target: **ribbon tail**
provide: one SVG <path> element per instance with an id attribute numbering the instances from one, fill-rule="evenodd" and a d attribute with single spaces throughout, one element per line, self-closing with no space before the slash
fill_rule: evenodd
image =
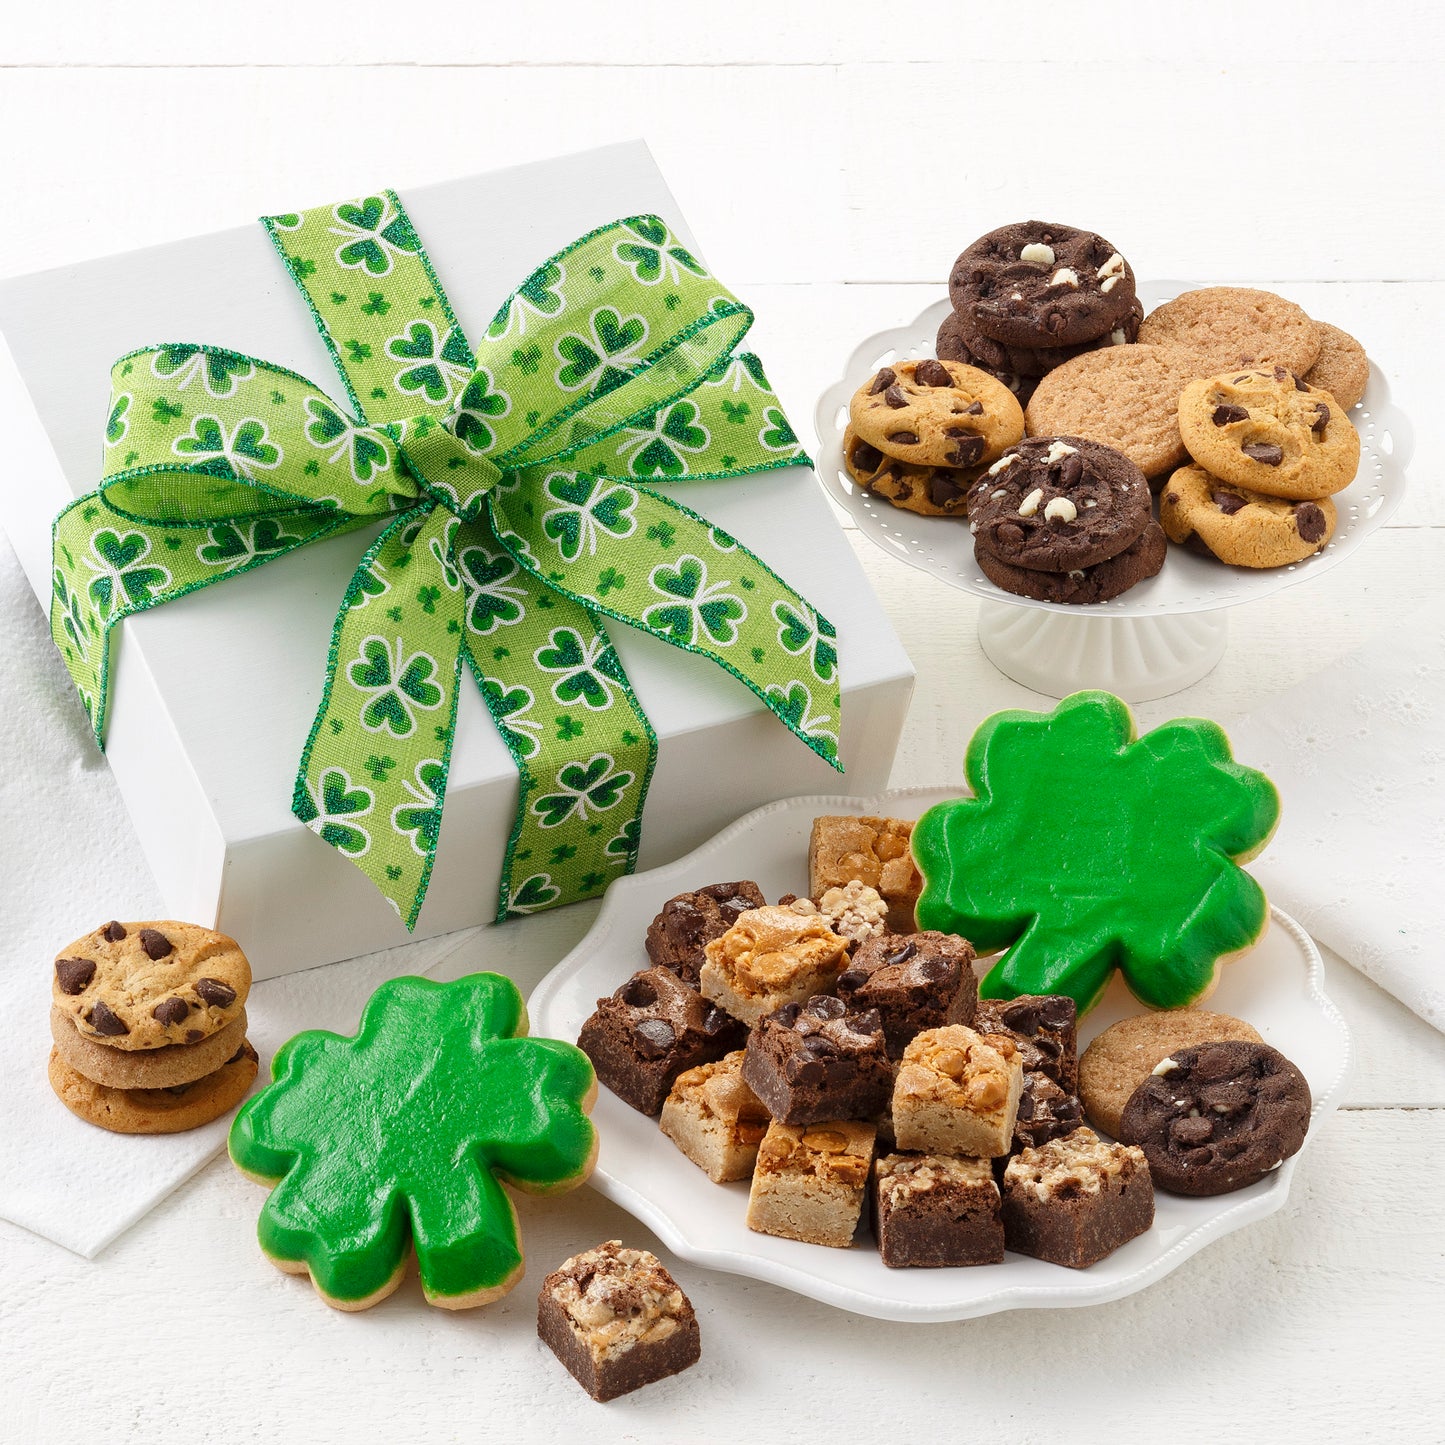
<path id="1" fill-rule="evenodd" d="M 79 499 L 57 515 L 52 534 L 51 633 L 86 708 L 98 746 L 103 747 L 108 708 L 111 630 L 123 619 L 274 560 L 329 535 L 367 524 L 373 519 L 313 508 L 217 520 L 203 526 L 139 519 L 118 512 L 97 492 Z"/>
<path id="2" fill-rule="evenodd" d="M 643 809 L 656 758 L 657 740 L 600 620 L 583 606 L 556 593 L 521 566 L 485 517 L 463 524 L 456 538 L 458 568 L 467 594 L 464 654 L 495 724 L 519 769 L 520 797 L 499 886 L 498 921 L 600 894 L 614 878 L 635 869 Z"/>
<path id="3" fill-rule="evenodd" d="M 487 497 L 498 538 L 520 566 L 559 597 L 642 630 L 675 647 L 707 657 L 747 686 L 806 746 L 842 773 L 838 742 L 841 701 L 836 628 L 805 599 L 733 537 L 677 502 L 621 481 L 538 467 L 521 472 L 513 492 L 494 491 Z"/>
<path id="4" fill-rule="evenodd" d="M 428 888 L 437 848 L 454 733 L 461 657 L 464 598 L 460 578 L 451 559 L 457 518 L 426 503 L 402 515 L 379 536 L 363 558 L 348 587 L 334 627 L 322 699 L 300 761 L 292 808 L 298 819 L 357 865 L 388 899 L 410 931 L 414 927 Z"/>

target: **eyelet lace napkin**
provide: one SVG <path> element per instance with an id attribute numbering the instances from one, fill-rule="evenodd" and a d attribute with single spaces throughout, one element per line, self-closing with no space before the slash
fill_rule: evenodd
<path id="1" fill-rule="evenodd" d="M 1445 1030 L 1445 760 L 1445 608 L 1435 606 L 1413 619 L 1411 627 L 1377 638 L 1349 657 L 1275 698 L 1230 728 L 1236 757 L 1266 772 L 1278 786 L 1283 804 L 1280 829 L 1266 853 L 1251 867 L 1272 900 L 1296 917 L 1309 932 L 1439 1030 Z"/>

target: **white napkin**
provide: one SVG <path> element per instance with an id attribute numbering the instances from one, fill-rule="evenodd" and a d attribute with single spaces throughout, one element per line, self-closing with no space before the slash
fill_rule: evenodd
<path id="1" fill-rule="evenodd" d="M 1236 758 L 1267 773 L 1279 788 L 1283 805 L 1279 831 L 1265 854 L 1250 868 L 1270 896 L 1312 934 L 1438 1029 L 1445 1030 L 1445 711 L 1445 608 L 1434 605 L 1411 618 L 1411 625 L 1374 638 L 1359 651 L 1270 701 L 1230 728 Z"/>
<path id="2" fill-rule="evenodd" d="M 48 1086 L 50 962 L 58 948 L 109 917 L 140 919 L 166 916 L 107 766 L 88 735 L 87 724 L 39 609 L 8 546 L 0 539 L 0 869 L 0 1026 L 0 1216 L 91 1258 L 223 1148 L 230 1117 L 185 1134 L 147 1137 L 113 1135 L 71 1116 Z M 350 1032 L 374 986 L 398 972 L 427 973 L 474 937 L 476 930 L 257 984 L 248 1003 L 249 1037 L 260 1053 L 264 1080 L 273 1050 L 299 1028 L 320 1027 Z"/>

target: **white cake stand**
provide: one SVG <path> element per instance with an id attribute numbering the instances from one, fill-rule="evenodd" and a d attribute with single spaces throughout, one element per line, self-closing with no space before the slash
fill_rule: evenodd
<path id="1" fill-rule="evenodd" d="M 1193 684 L 1215 667 L 1226 649 L 1229 608 L 1264 598 L 1341 563 L 1395 512 L 1405 493 L 1405 469 L 1414 447 L 1409 419 L 1390 404 L 1387 382 L 1374 370 L 1364 398 L 1351 413 L 1362 439 L 1361 463 L 1355 482 L 1334 498 L 1340 516 L 1335 535 L 1324 550 L 1299 564 L 1265 571 L 1232 567 L 1172 545 L 1161 573 L 1109 602 L 1079 607 L 1039 601 L 1003 592 L 977 570 L 969 527 L 955 518 L 922 518 L 858 488 L 844 467 L 842 441 L 851 395 L 882 365 L 933 354 L 937 329 L 950 304 L 940 299 L 909 325 L 880 332 L 864 341 L 851 356 L 844 376 L 821 396 L 814 415 L 819 442 L 817 470 L 827 491 L 875 544 L 909 564 L 981 599 L 977 630 L 985 654 L 1005 675 L 1042 694 L 1059 697 L 1084 688 L 1105 688 L 1134 703 L 1162 697 Z M 1141 301 L 1150 308 L 1190 287 L 1184 282 L 1139 285 Z"/>

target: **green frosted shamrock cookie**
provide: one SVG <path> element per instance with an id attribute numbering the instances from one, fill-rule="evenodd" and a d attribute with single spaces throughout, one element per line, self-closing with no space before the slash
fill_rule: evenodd
<path id="1" fill-rule="evenodd" d="M 979 987 L 984 997 L 1009 998 L 1022 994 L 1069 994 L 1083 1013 L 1099 999 L 1116 966 L 1137 998 L 1153 1008 L 1184 1008 L 1211 991 L 1220 961 L 1254 944 L 1266 926 L 1268 906 L 1260 886 L 1239 867 L 1267 844 L 1279 817 L 1278 792 L 1262 773 L 1236 764 L 1220 727 L 1202 719 L 1175 719 L 1137 739 L 1132 714 L 1122 700 L 1105 692 L 1082 692 L 1066 698 L 1050 713 L 1001 711 L 982 722 L 966 750 L 965 775 L 974 796 L 938 804 L 922 816 L 912 834 L 912 851 L 925 884 L 916 908 L 917 927 L 965 935 L 981 954 L 1007 949 Z"/>
<path id="2" fill-rule="evenodd" d="M 343 1310 L 367 1309 L 393 1291 L 403 1276 L 409 1242 L 414 1246 L 427 1301 L 454 1310 L 481 1305 L 507 1292 L 523 1275 L 523 1257 L 514 1208 L 500 1181 L 531 1192 L 564 1192 L 587 1179 L 596 1157 L 596 1134 L 587 1115 L 597 1090 L 592 1066 L 580 1049 L 556 1040 L 526 1038 L 526 1008 L 513 982 L 485 972 L 444 984 L 410 976 L 390 980 L 372 994 L 355 1037 L 310 1030 L 294 1037 L 274 1056 L 273 1082 L 242 1107 L 229 1134 L 229 1155 L 243 1173 L 273 1187 L 260 1215 L 257 1234 L 266 1256 L 287 1273 L 308 1273 L 325 1301 Z"/>

